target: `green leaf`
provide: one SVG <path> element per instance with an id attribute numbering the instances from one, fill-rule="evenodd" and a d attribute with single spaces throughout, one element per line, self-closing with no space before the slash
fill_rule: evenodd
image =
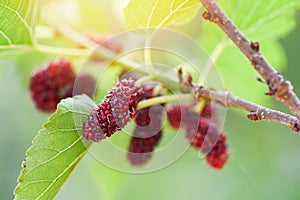
<path id="1" fill-rule="evenodd" d="M 233 0 L 229 2 L 224 0 L 220 4 L 229 15 L 237 26 L 251 39 L 258 40 L 273 38 L 278 38 L 283 36 L 292 30 L 296 26 L 296 22 L 295 17 L 296 10 L 300 8 L 300 0 L 284 0 L 262 1 Z"/>
<path id="2" fill-rule="evenodd" d="M 200 6 L 199 0 L 131 0 L 128 5 L 124 10 L 126 23 L 129 30 L 135 29 L 152 28 L 162 28 L 167 26 L 171 24 L 180 24 L 185 23 L 195 16 Z"/>
<path id="3" fill-rule="evenodd" d="M 217 1 L 227 14 L 237 26 L 246 36 L 250 40 L 259 41 L 262 52 L 271 64 L 278 70 L 283 70 L 286 66 L 286 57 L 281 45 L 278 41 L 279 38 L 287 34 L 294 28 L 296 23 L 295 18 L 296 10 L 300 8 L 300 1 L 294 0 L 259 1 L 233 0 L 229 1 L 222 0 Z M 199 41 L 200 43 L 210 54 L 215 56 L 215 62 L 222 75 L 224 81 L 224 85 L 226 89 L 241 97 L 259 104 L 265 104 L 270 99 L 263 94 L 268 88 L 254 79 L 259 75 L 253 68 L 245 57 L 240 51 L 229 39 L 223 31 L 214 23 L 204 22 L 203 34 Z M 213 55 L 218 51 L 218 55 Z"/>
<path id="4" fill-rule="evenodd" d="M 0 22 L 1 20 L 0 27 L 0 46 L 7 46 L 7 47 L 15 45 L 28 45 L 32 44 L 33 40 L 33 27 L 35 23 L 35 18 L 37 11 L 37 5 L 35 0 L 11 0 L 7 1 L 1 0 L 0 3 Z"/>
<path id="5" fill-rule="evenodd" d="M 92 143 L 83 140 L 81 135 L 82 129 L 82 125 L 96 105 L 90 98 L 85 95 L 81 95 L 63 100 L 59 103 L 57 111 L 52 115 L 50 116 L 49 120 L 39 132 L 33 141 L 33 145 L 28 149 L 27 154 L 26 161 L 23 162 L 23 169 L 18 179 L 19 183 L 14 191 L 15 195 L 15 199 L 53 199 L 75 167 L 87 151 L 87 147 Z"/>

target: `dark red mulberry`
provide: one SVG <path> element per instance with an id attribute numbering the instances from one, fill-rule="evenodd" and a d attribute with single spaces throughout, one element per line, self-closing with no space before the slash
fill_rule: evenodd
<path id="1" fill-rule="evenodd" d="M 212 103 L 208 102 L 200 114 L 194 113 L 194 108 L 195 102 L 190 104 L 174 105 L 168 108 L 167 113 L 168 119 L 172 127 L 177 128 L 175 129 L 182 128 L 186 133 L 186 137 L 189 143 L 194 147 L 198 149 L 203 153 L 206 154 L 206 158 L 207 164 L 216 169 L 221 169 L 227 160 L 228 155 L 227 154 L 226 139 L 225 135 L 218 133 L 220 133 L 217 126 L 217 122 L 211 119 L 212 113 Z"/>
<path id="2" fill-rule="evenodd" d="M 193 109 L 196 104 L 196 102 L 191 102 L 193 103 L 188 103 L 178 104 L 172 105 L 167 108 L 167 116 L 171 126 L 176 129 L 182 128 L 185 128 L 182 126 L 190 126 L 187 124 L 195 123 L 188 120 L 191 120 L 189 119 L 196 120 L 200 117 L 205 117 L 203 118 L 211 119 L 212 115 L 212 107 L 211 102 L 206 103 L 201 113 L 200 112 L 200 116 L 193 112 Z M 193 117 L 189 116 L 191 115 L 195 116 Z M 188 119 L 185 118 L 187 117 Z"/>
<path id="3" fill-rule="evenodd" d="M 116 83 L 116 87 L 112 88 L 106 97 L 106 99 L 93 111 L 88 119 L 84 124 L 83 131 L 83 136 L 90 140 L 98 141 L 105 138 L 110 136 L 117 131 L 122 129 L 130 120 L 136 116 L 136 107 L 139 102 L 142 98 L 143 92 L 142 88 L 136 86 L 134 81 L 130 79 L 124 79 Z M 94 125 L 99 125 L 100 129 L 94 127 Z M 97 122 L 93 121 L 97 118 Z"/>
<path id="4" fill-rule="evenodd" d="M 129 162 L 133 165 L 138 166 L 144 164 L 152 157 L 152 153 L 154 149 L 154 147 L 158 144 L 160 140 L 162 135 L 160 131 L 154 135 L 150 136 L 152 137 L 148 137 L 146 136 L 150 133 L 149 132 L 145 130 L 143 131 L 139 130 L 138 126 L 135 131 L 135 135 L 139 135 L 139 137 L 132 137 L 128 151 L 127 157 L 128 157 Z"/>
<path id="5" fill-rule="evenodd" d="M 81 74 L 77 76 L 74 85 L 73 92 L 73 96 L 83 94 L 89 95 L 87 96 L 92 97 L 94 95 L 96 88 L 96 82 L 94 78 L 91 75 L 87 74 Z"/>
<path id="6" fill-rule="evenodd" d="M 187 113 L 188 109 L 190 109 L 190 104 L 174 104 L 176 105 L 172 105 L 167 108 L 167 117 L 169 122 L 172 127 L 176 129 L 183 128 L 184 124 L 183 126 L 184 119 Z"/>
<path id="7" fill-rule="evenodd" d="M 50 112 L 55 110 L 57 105 L 60 101 L 62 99 L 73 96 L 72 95 L 73 86 L 75 78 L 75 74 L 71 66 L 69 61 L 65 60 L 59 60 L 52 62 L 48 63 L 45 67 L 34 72 L 31 77 L 30 82 L 30 88 L 31 96 L 35 104 L 36 108 L 42 111 L 46 112 Z"/>
<path id="8" fill-rule="evenodd" d="M 206 161 L 208 165 L 216 169 L 222 169 L 227 160 L 228 156 L 226 144 L 226 136 L 222 134 L 221 134 L 219 139 L 216 144 L 215 144 L 211 150 L 206 156 Z"/>
<path id="9" fill-rule="evenodd" d="M 133 136 L 130 143 L 127 156 L 129 161 L 132 165 L 137 166 L 144 164 L 150 159 L 152 155 L 152 151 L 154 150 L 155 146 L 157 146 L 162 136 L 161 125 L 164 110 L 162 105 L 156 105 L 150 107 L 139 110 L 135 119 L 136 125 Z M 153 91 L 154 87 L 151 85 L 143 85 L 144 94 L 142 99 L 148 99 L 153 97 Z"/>

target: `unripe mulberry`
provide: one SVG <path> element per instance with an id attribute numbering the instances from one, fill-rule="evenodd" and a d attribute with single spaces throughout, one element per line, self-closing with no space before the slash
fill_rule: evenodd
<path id="1" fill-rule="evenodd" d="M 136 107 L 139 102 L 142 98 L 143 90 L 141 87 L 137 87 L 134 81 L 130 79 L 124 79 L 116 83 L 116 87 L 112 88 L 110 92 L 106 96 L 105 100 L 94 109 L 90 116 L 84 124 L 83 129 L 83 136 L 89 140 L 98 141 L 105 138 L 110 136 L 117 131 L 122 129 L 130 120 L 136 116 Z M 95 115 L 97 120 L 95 122 Z M 99 130 L 98 125 L 100 128 Z"/>
<path id="2" fill-rule="evenodd" d="M 75 74 L 71 67 L 70 62 L 66 60 L 59 60 L 52 62 L 48 63 L 45 67 L 34 72 L 31 77 L 30 82 L 30 89 L 32 100 L 34 101 L 36 108 L 42 111 L 46 112 L 50 112 L 55 110 L 57 105 L 60 101 L 62 99 L 73 96 L 72 95 L 73 86 L 75 78 Z"/>

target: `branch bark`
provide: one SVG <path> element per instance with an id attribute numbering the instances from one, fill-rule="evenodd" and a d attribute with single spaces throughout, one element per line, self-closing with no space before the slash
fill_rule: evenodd
<path id="1" fill-rule="evenodd" d="M 270 109 L 253 103 L 249 102 L 238 97 L 227 91 L 217 91 L 210 89 L 198 86 L 194 86 L 194 93 L 197 99 L 205 98 L 213 100 L 217 102 L 226 107 L 233 107 L 249 111 L 248 118 L 255 121 L 262 120 L 266 120 L 279 123 L 285 125 L 289 126 L 293 131 L 300 132 L 300 125 L 299 120 L 295 117 L 279 111 Z"/>
<path id="2" fill-rule="evenodd" d="M 248 59 L 254 67 L 256 71 L 260 74 L 270 89 L 265 94 L 272 95 L 279 101 L 286 105 L 299 120 L 300 118 L 300 101 L 299 99 L 293 90 L 293 87 L 290 81 L 286 80 L 285 77 L 274 69 L 261 53 L 259 50 L 259 42 L 251 42 L 247 40 L 247 39 L 229 18 L 220 7 L 215 0 L 200 0 L 200 1 L 207 11 L 203 13 L 203 17 L 207 20 L 213 22 L 219 26 L 229 37 L 236 45 L 241 51 Z"/>

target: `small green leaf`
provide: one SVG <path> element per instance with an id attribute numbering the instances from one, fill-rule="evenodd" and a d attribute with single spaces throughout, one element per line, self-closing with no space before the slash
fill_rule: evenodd
<path id="1" fill-rule="evenodd" d="M 90 98 L 85 95 L 80 95 L 73 98 L 69 98 L 61 101 L 56 112 L 50 116 L 49 120 L 39 132 L 37 136 L 33 139 L 33 144 L 26 153 L 26 161 L 23 162 L 23 169 L 18 179 L 19 183 L 14 191 L 15 195 L 15 199 L 53 199 L 75 167 L 87 151 L 87 147 L 92 143 L 83 140 L 81 135 L 82 129 L 82 125 L 96 105 Z"/>
<path id="2" fill-rule="evenodd" d="M 28 45 L 32 44 L 33 40 L 33 27 L 35 23 L 35 19 L 37 11 L 37 2 L 34 0 L 12 0 L 6 1 L 0 0 L 0 22 L 1 20 L 0 27 L 0 46 L 4 47 L 8 47 L 16 45 Z"/>
<path id="3" fill-rule="evenodd" d="M 167 26 L 171 24 L 180 24 L 185 23 L 195 16 L 200 6 L 199 0 L 131 0 L 128 5 L 124 10 L 127 27 L 130 30 L 134 29 L 153 28 L 162 28 Z"/>

